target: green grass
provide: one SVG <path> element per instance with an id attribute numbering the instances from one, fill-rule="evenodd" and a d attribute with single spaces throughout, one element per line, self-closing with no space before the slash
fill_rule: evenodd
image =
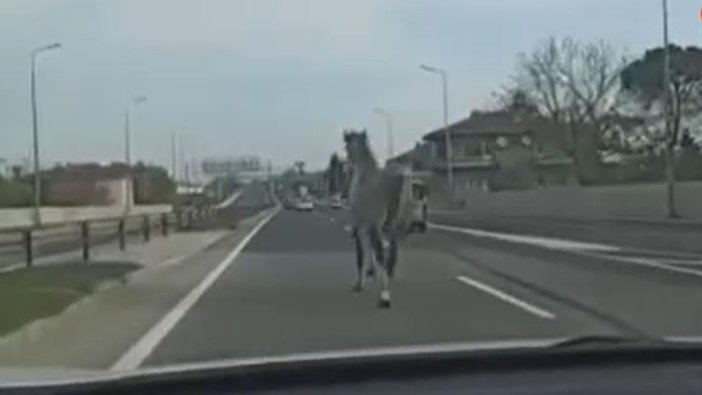
<path id="1" fill-rule="evenodd" d="M 140 266 L 128 263 L 81 263 L 29 268 L 0 274 L 0 336 L 4 335 L 15 330 L 32 321 L 58 314 L 70 305 L 85 296 L 94 292 L 99 284 L 108 280 L 118 280 Z"/>

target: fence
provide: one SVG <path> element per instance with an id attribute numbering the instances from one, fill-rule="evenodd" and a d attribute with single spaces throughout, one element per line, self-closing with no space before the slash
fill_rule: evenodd
<path id="1" fill-rule="evenodd" d="M 78 237 L 83 259 L 89 261 L 91 244 L 96 241 L 106 241 L 116 236 L 120 249 L 125 250 L 127 234 L 141 233 L 144 242 L 149 242 L 153 230 L 160 230 L 161 234 L 167 236 L 171 228 L 186 229 L 192 228 L 194 223 L 203 221 L 211 216 L 212 210 L 208 208 L 191 208 L 175 211 L 171 205 L 133 206 L 127 214 L 120 207 L 72 207 L 68 208 L 50 207 L 41 207 L 42 226 L 35 226 L 34 221 L 34 213 L 32 209 L 0 209 L 0 248 L 21 244 L 27 266 L 31 266 L 34 260 L 35 240 L 50 241 L 60 245 L 62 240 L 74 240 Z"/>

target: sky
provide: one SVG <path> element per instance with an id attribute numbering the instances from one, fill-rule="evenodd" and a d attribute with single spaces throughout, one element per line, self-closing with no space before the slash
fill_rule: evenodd
<path id="1" fill-rule="evenodd" d="M 125 109 L 136 96 L 146 96 L 148 101 L 132 108 L 132 158 L 169 167 L 171 135 L 178 134 L 186 158 L 257 155 L 281 168 L 301 159 L 310 169 L 324 167 L 332 151 L 342 151 L 342 131 L 346 128 L 367 128 L 378 157 L 383 160 L 387 153 L 385 122 L 371 110 L 377 106 L 393 113 L 396 152 L 407 149 L 442 122 L 440 77 L 420 70 L 420 63 L 444 68 L 449 74 L 449 117 L 452 122 L 467 116 L 473 110 L 489 106 L 492 93 L 508 82 L 519 53 L 528 51 L 549 36 L 568 36 L 583 40 L 605 39 L 623 53 L 634 56 L 661 42 L 661 0 L 5 0 L 1 0 L 0 13 L 0 157 L 16 162 L 29 157 L 31 144 L 30 79 L 30 52 L 40 46 L 59 41 L 63 48 L 39 55 L 37 89 L 41 160 L 45 167 L 57 162 L 118 161 L 124 157 L 123 133 Z M 699 18 L 702 0 L 669 0 L 671 41 L 686 45 L 702 45 L 702 23 Z"/>

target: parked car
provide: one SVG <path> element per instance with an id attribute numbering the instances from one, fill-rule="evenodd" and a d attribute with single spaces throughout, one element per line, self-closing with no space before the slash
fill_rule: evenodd
<path id="1" fill-rule="evenodd" d="M 411 230 L 417 230 L 422 233 L 425 233 L 427 229 L 428 205 L 428 188 L 420 179 L 414 179 L 412 182 L 412 213 Z"/>
<path id="2" fill-rule="evenodd" d="M 343 208 L 342 200 L 340 196 L 339 195 L 335 195 L 331 197 L 330 202 L 330 208 L 335 209 L 339 209 Z"/>
<path id="3" fill-rule="evenodd" d="M 313 211 L 314 207 L 314 202 L 310 199 L 299 199 L 296 205 L 296 209 L 299 211 Z"/>

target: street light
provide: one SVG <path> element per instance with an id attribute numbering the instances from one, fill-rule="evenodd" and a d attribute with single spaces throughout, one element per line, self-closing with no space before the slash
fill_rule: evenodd
<path id="1" fill-rule="evenodd" d="M 131 165 L 131 134 L 130 130 L 131 114 L 131 110 L 141 104 L 146 102 L 147 98 L 144 96 L 139 96 L 132 99 L 128 104 L 125 111 L 125 118 L 124 141 L 124 147 L 125 161 L 127 166 Z"/>
<path id="2" fill-rule="evenodd" d="M 426 72 L 440 75 L 442 80 L 443 115 L 443 120 L 445 136 L 447 172 L 447 180 L 449 188 L 449 191 L 453 191 L 453 181 L 452 158 L 452 150 L 450 134 L 448 123 L 448 79 L 447 72 L 444 70 L 439 68 L 428 66 L 423 64 L 419 67 Z"/>
<path id="3" fill-rule="evenodd" d="M 130 101 L 127 105 L 125 112 L 124 144 L 124 148 L 125 160 L 128 174 L 131 174 L 131 141 L 130 124 L 131 110 L 141 104 L 147 101 L 146 96 L 137 96 Z M 131 179 L 127 182 L 126 191 L 125 214 L 130 210 L 130 208 L 132 201 L 132 185 L 133 179 Z"/>
<path id="4" fill-rule="evenodd" d="M 37 109 L 36 88 L 36 61 L 37 57 L 40 53 L 60 48 L 61 43 L 54 43 L 34 49 L 31 53 L 31 82 L 30 80 L 31 98 L 32 126 L 33 150 L 34 184 L 34 220 L 36 225 L 40 225 L 41 188 L 41 182 L 40 165 L 38 131 Z"/>
<path id="5" fill-rule="evenodd" d="M 388 160 L 394 156 L 394 148 L 393 125 L 393 115 L 389 112 L 383 109 L 379 108 L 374 108 L 373 112 L 385 118 L 387 127 L 387 140 Z"/>
<path id="6" fill-rule="evenodd" d="M 671 72 L 669 47 L 668 16 L 668 7 L 667 0 L 662 0 L 663 34 L 663 77 L 664 99 L 664 117 L 666 141 L 665 151 L 666 167 L 667 211 L 668 216 L 672 218 L 678 217 L 675 204 L 675 195 L 674 148 L 672 142 L 671 101 Z"/>

